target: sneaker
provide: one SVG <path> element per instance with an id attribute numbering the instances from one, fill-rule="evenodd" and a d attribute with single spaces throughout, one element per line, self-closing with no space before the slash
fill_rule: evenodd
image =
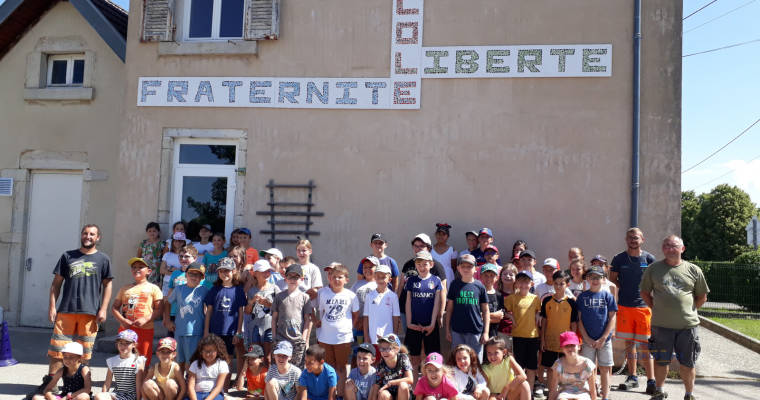
<path id="1" fill-rule="evenodd" d="M 645 393 L 650 395 L 654 395 L 656 391 L 656 385 L 654 380 L 649 380 L 647 383 Z"/>
<path id="2" fill-rule="evenodd" d="M 650 399 L 651 400 L 662 400 L 667 398 L 668 396 L 668 394 L 662 390 L 661 389 L 659 390 L 655 390 L 655 392 Z"/>
<path id="3" fill-rule="evenodd" d="M 684 400 L 696 400 L 695 396 L 693 394 L 689 394 L 684 396 Z"/>
<path id="4" fill-rule="evenodd" d="M 628 376 L 626 380 L 618 386 L 618 389 L 624 391 L 631 389 L 636 388 L 639 386 L 638 379 L 636 376 Z"/>

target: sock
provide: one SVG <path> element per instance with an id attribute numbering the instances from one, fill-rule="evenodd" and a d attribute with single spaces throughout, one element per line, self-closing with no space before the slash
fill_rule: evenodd
<path id="1" fill-rule="evenodd" d="M 692 392 L 687 392 L 686 391 L 685 396 L 689 396 L 692 395 Z"/>

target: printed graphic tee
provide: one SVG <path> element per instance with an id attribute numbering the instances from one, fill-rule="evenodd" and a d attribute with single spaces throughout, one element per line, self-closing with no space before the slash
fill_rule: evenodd
<path id="1" fill-rule="evenodd" d="M 352 313 L 360 310 L 359 301 L 356 294 L 345 288 L 336 294 L 329 286 L 323 288 L 318 291 L 318 311 L 321 322 L 321 328 L 318 333 L 318 341 L 324 343 L 333 345 L 353 342 L 352 317 Z"/>
<path id="2" fill-rule="evenodd" d="M 113 279 L 109 257 L 100 251 L 93 254 L 83 254 L 79 249 L 64 252 L 55 267 L 53 274 L 61 275 L 64 280 L 57 313 L 70 313 L 95 315 L 100 307 L 102 279 Z"/>

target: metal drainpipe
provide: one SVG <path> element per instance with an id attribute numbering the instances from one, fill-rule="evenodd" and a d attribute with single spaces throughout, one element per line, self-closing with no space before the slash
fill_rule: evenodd
<path id="1" fill-rule="evenodd" d="M 635 0 L 634 9 L 633 61 L 633 98 L 632 151 L 632 174 L 630 227 L 638 226 L 639 208 L 639 195 L 640 179 L 639 175 L 640 137 L 640 69 L 641 47 L 641 0 Z"/>

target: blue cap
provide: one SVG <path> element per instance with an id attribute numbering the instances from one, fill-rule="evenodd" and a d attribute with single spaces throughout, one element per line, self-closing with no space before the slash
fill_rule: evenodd
<path id="1" fill-rule="evenodd" d="M 478 236 L 486 234 L 484 235 L 486 235 L 490 237 L 493 237 L 493 234 L 491 229 L 485 227 L 480 229 Z"/>
<path id="2" fill-rule="evenodd" d="M 251 232 L 248 228 L 239 228 L 237 232 L 245 234 L 252 237 Z"/>

